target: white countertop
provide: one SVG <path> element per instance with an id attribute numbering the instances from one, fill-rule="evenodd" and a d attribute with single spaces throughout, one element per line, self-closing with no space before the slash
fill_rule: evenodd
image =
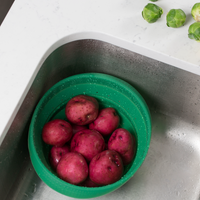
<path id="1" fill-rule="evenodd" d="M 163 8 L 164 12 L 162 16 L 156 23 L 148 24 L 142 17 L 141 13 L 145 5 L 152 2 L 145 0 L 102 0 L 98 1 L 90 0 L 76 0 L 72 1 L 68 0 L 15 0 L 15 1 L 0 28 L 0 95 L 0 144 L 4 136 L 19 108 L 37 72 L 37 67 L 44 54 L 51 47 L 55 48 L 59 46 L 59 40 L 72 41 L 78 39 L 100 39 L 120 46 L 153 58 L 191 72 L 200 75 L 200 43 L 188 38 L 188 28 L 194 21 L 190 13 L 192 6 L 198 1 L 194 0 L 159 0 L 154 3 Z M 186 24 L 182 27 L 176 29 L 167 27 L 166 22 L 166 13 L 173 8 L 179 8 L 184 10 L 187 16 Z"/>

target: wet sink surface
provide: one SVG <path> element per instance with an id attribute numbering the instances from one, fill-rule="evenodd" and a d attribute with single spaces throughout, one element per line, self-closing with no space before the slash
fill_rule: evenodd
<path id="1" fill-rule="evenodd" d="M 178 200 L 195 200 L 199 199 L 200 185 L 200 130 L 199 126 L 200 122 L 200 115 L 199 111 L 200 101 L 200 77 L 196 75 L 146 57 L 105 42 L 91 39 L 76 41 L 66 44 L 53 51 L 41 65 L 40 69 L 19 111 L 6 135 L 5 139 L 0 147 L 0 195 L 2 200 L 46 200 L 64 200 L 72 198 L 61 195 L 50 188 L 44 183 L 40 179 L 35 172 L 30 161 L 27 144 L 28 130 L 32 114 L 38 102 L 44 93 L 53 85 L 60 80 L 74 74 L 90 72 L 98 72 L 113 75 L 122 79 L 133 85 L 141 94 L 146 101 L 150 109 L 152 118 L 152 136 L 149 151 L 143 164 L 131 180 L 119 189 L 107 195 L 96 198 L 100 200 L 109 199 L 113 200 L 130 199 L 143 200 L 147 199 Z"/>

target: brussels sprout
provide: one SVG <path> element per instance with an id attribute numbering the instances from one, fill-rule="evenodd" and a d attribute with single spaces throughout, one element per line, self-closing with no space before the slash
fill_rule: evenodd
<path id="1" fill-rule="evenodd" d="M 179 9 L 171 9 L 168 13 L 166 17 L 167 22 L 167 26 L 170 27 L 177 28 L 183 26 L 186 20 L 186 15 L 183 10 Z"/>
<path id="2" fill-rule="evenodd" d="M 191 39 L 193 39 L 200 42 L 200 22 L 196 22 L 194 23 L 189 26 L 188 33 L 188 37 Z"/>
<path id="3" fill-rule="evenodd" d="M 157 0 L 149 0 L 153 2 L 159 1 Z"/>
<path id="4" fill-rule="evenodd" d="M 194 4 L 194 6 L 192 8 L 191 13 L 193 17 L 195 20 L 195 21 L 199 22 L 197 21 L 200 21 L 200 3 L 198 3 Z"/>
<path id="5" fill-rule="evenodd" d="M 159 6 L 158 6 L 152 3 L 148 3 L 144 8 L 142 12 L 142 15 L 145 20 L 149 23 L 153 23 L 157 21 L 161 16 L 163 13 L 162 7 L 161 9 Z"/>

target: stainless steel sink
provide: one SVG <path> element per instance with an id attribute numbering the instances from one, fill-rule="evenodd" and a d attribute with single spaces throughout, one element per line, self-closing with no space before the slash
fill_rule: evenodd
<path id="1" fill-rule="evenodd" d="M 1 0 L 0 3 L 0 25 L 1 25 L 4 19 L 8 12 L 14 1 L 15 0 Z"/>
<path id="2" fill-rule="evenodd" d="M 9 129 L 3 142 L 0 148 L 0 200 L 61 200 L 72 199 L 54 191 L 41 181 L 35 172 L 30 161 L 27 145 L 28 130 L 30 121 L 35 107 L 42 96 L 49 88 L 57 82 L 71 75 L 88 72 L 100 72 L 116 76 L 130 83 L 139 91 L 146 101 L 150 109 L 152 117 L 152 137 L 149 151 L 144 163 L 131 180 L 119 189 L 107 195 L 95 199 L 102 200 L 128 200 L 132 199 L 137 200 L 195 200 L 200 199 L 200 111 L 200 77 L 196 75 L 138 54 L 106 42 L 92 40 L 80 40 L 64 44 L 50 54 L 42 64 L 40 69 L 30 89 Z"/>

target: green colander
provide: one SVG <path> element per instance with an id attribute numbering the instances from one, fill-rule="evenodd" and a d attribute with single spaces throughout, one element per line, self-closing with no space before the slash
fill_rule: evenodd
<path id="1" fill-rule="evenodd" d="M 39 102 L 32 117 L 29 131 L 28 144 L 31 161 L 36 172 L 41 179 L 50 187 L 61 194 L 75 198 L 92 198 L 104 195 L 113 191 L 125 184 L 134 175 L 145 159 L 150 144 L 151 132 L 151 122 L 149 109 L 141 95 L 128 83 L 118 78 L 109 75 L 98 73 L 87 73 L 83 74 L 80 74 L 69 77 L 59 82 L 49 89 Z M 112 107 L 116 109 L 120 117 L 120 126 L 128 130 L 136 137 L 137 145 L 137 149 L 135 158 L 132 163 L 125 167 L 124 174 L 120 180 L 110 185 L 92 188 L 78 186 L 67 183 L 59 178 L 49 164 L 48 154 L 51 147 L 43 142 L 41 135 L 43 126 L 49 121 L 53 119 L 62 119 L 67 120 L 65 114 L 65 107 L 67 102 L 73 97 L 80 94 L 83 94 L 95 97 L 99 102 L 101 108 L 108 107 Z"/>

